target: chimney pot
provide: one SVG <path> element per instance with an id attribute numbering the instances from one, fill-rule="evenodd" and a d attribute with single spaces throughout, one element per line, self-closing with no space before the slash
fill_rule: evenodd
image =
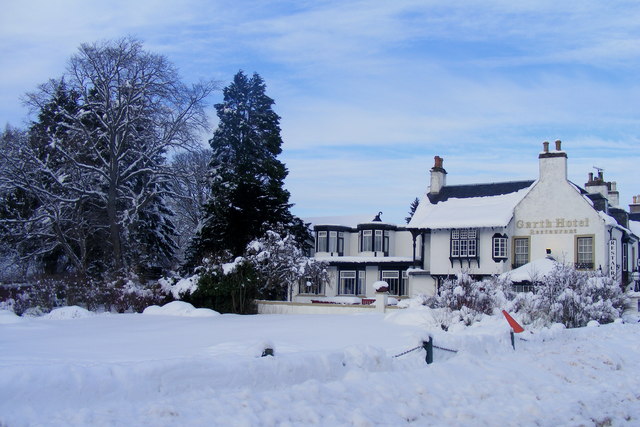
<path id="1" fill-rule="evenodd" d="M 600 170 L 598 172 L 598 178 L 601 182 L 602 181 L 604 180 L 603 176 L 603 172 L 604 171 Z"/>
<path id="2" fill-rule="evenodd" d="M 434 168 L 443 168 L 443 158 L 442 158 L 439 156 L 435 156 L 434 159 Z"/>
<path id="3" fill-rule="evenodd" d="M 555 141 L 556 151 L 561 151 L 561 140 L 557 140 Z"/>
<path id="4" fill-rule="evenodd" d="M 546 141 L 544 142 L 543 143 L 543 150 L 546 154 L 549 150 L 549 143 L 550 142 Z"/>

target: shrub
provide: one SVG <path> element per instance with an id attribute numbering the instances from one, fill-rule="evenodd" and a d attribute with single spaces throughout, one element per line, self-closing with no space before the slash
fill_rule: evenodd
<path id="1" fill-rule="evenodd" d="M 536 292 L 520 293 L 514 292 L 509 280 L 496 277 L 479 282 L 474 280 L 466 273 L 459 273 L 455 279 L 445 281 L 440 290 L 440 295 L 430 297 L 420 296 L 421 304 L 434 309 L 445 309 L 467 325 L 479 320 L 482 314 L 491 314 L 497 309 L 505 309 L 513 313 L 517 313 L 524 324 L 549 325 L 555 323 L 562 323 L 569 328 L 585 326 L 591 320 L 596 320 L 602 324 L 611 322 L 622 315 L 626 301 L 621 289 L 615 281 L 599 272 L 585 272 L 576 270 L 570 266 L 558 264 L 556 268 L 535 284 Z M 443 330 L 449 326 L 442 323 Z"/>
<path id="2" fill-rule="evenodd" d="M 253 266 L 243 258 L 239 258 L 233 263 L 218 265 L 212 265 L 202 272 L 195 291 L 184 294 L 181 299 L 192 304 L 197 307 L 209 308 L 221 313 L 253 314 L 257 311 L 255 303 L 257 292 L 257 274 Z"/>
<path id="3" fill-rule="evenodd" d="M 460 310 L 465 307 L 473 312 L 485 314 L 492 314 L 494 305 L 494 300 L 486 282 L 478 282 L 473 280 L 470 275 L 463 273 L 459 273 L 455 280 L 446 280 L 441 288 L 439 299 L 441 306 L 450 308 L 452 310 Z"/>
<path id="4" fill-rule="evenodd" d="M 100 310 L 123 312 L 128 311 L 140 312 L 150 305 L 156 304 L 160 305 L 170 301 L 170 297 L 163 292 L 158 284 L 151 282 L 144 284 L 140 283 L 135 276 L 110 282 L 105 282 L 74 276 L 65 277 L 45 277 L 35 280 L 33 284 L 15 296 L 12 307 L 15 313 L 20 315 L 26 312 L 37 313 L 44 313 L 59 307 L 77 305 L 93 311 Z"/>
<path id="5" fill-rule="evenodd" d="M 542 318 L 546 319 L 546 323 L 562 323 L 569 328 L 584 326 L 591 320 L 596 320 L 600 323 L 610 323 L 621 315 L 624 309 L 625 299 L 621 289 L 615 281 L 599 272 L 594 273 L 578 271 L 569 266 L 558 264 L 555 268 L 538 287 L 537 295 L 540 299 L 537 315 Z"/>

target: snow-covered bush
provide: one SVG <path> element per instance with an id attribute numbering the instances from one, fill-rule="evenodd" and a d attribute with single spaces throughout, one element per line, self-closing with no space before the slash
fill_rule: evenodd
<path id="1" fill-rule="evenodd" d="M 612 279 L 599 272 L 593 273 L 579 271 L 569 266 L 559 264 L 537 288 L 536 296 L 540 299 L 538 305 L 537 317 L 545 320 L 545 323 L 562 323 L 570 328 L 584 326 L 591 320 L 596 320 L 600 323 L 610 323 L 621 315 L 624 309 L 625 298 L 619 285 Z"/>
<path id="2" fill-rule="evenodd" d="M 561 323 L 570 328 L 584 326 L 593 319 L 601 324 L 612 322 L 622 314 L 625 304 L 625 297 L 620 287 L 615 281 L 599 272 L 587 272 L 579 271 L 570 266 L 559 264 L 543 280 L 536 283 L 535 292 L 514 292 L 508 278 L 495 277 L 479 282 L 474 280 L 467 274 L 461 273 L 454 279 L 444 281 L 440 289 L 440 294 L 435 296 L 417 296 L 418 303 L 433 309 L 448 310 L 451 315 L 444 316 L 442 312 L 437 315 L 442 318 L 441 327 L 446 330 L 453 319 L 468 325 L 477 321 L 485 314 L 490 314 L 503 309 L 517 314 L 522 323 L 544 326 Z"/>
<path id="3" fill-rule="evenodd" d="M 220 259 L 208 261 L 206 267 L 201 267 L 198 272 L 199 277 L 195 291 L 190 289 L 181 295 L 181 299 L 192 304 L 196 307 L 207 308 L 223 313 L 251 314 L 256 312 L 255 299 L 257 294 L 258 276 L 252 264 L 242 257 L 238 257 L 233 262 L 225 263 Z"/>
<path id="4" fill-rule="evenodd" d="M 162 304 L 168 302 L 171 298 L 164 293 L 159 285 L 153 283 L 141 284 L 134 275 L 130 277 L 110 282 L 102 282 L 86 278 L 77 277 L 55 278 L 43 278 L 34 281 L 32 285 L 27 287 L 13 299 L 12 309 L 18 314 L 28 313 L 45 313 L 59 307 L 72 306 L 79 306 L 94 311 L 101 310 L 123 312 L 130 311 L 141 312 L 145 307 L 155 304 Z"/>
<path id="5" fill-rule="evenodd" d="M 495 304 L 493 294 L 489 288 L 490 282 L 479 282 L 475 281 L 466 273 L 459 273 L 454 280 L 445 280 L 440 290 L 440 294 L 437 299 L 439 307 L 445 307 L 458 312 L 461 317 L 467 325 L 475 322 L 483 314 L 492 314 Z"/>
<path id="6" fill-rule="evenodd" d="M 317 283 L 328 283 L 328 277 L 327 264 L 307 256 L 293 235 L 281 232 L 267 231 L 264 237 L 253 241 L 247 246 L 246 259 L 252 264 L 260 279 L 259 292 L 261 298 L 277 300 L 291 300 L 294 288 L 304 279 Z"/>

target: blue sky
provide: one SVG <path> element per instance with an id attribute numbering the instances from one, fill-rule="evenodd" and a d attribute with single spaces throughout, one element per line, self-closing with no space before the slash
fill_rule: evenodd
<path id="1" fill-rule="evenodd" d="M 214 78 L 226 85 L 238 69 L 261 74 L 282 118 L 283 159 L 290 172 L 287 182 L 296 215 L 309 216 L 383 213 L 385 221 L 402 222 L 411 201 L 425 192 L 434 155 L 443 157 L 450 184 L 537 178 L 537 156 L 543 141 L 561 139 L 569 157 L 569 179 L 582 186 L 595 165 L 604 169 L 605 179 L 617 181 L 623 207 L 640 191 L 640 1 L 439 1 L 417 0 L 371 1 L 129 1 L 6 1 L 0 19 L 0 124 L 21 125 L 27 114 L 19 98 L 49 78 L 59 76 L 81 43 L 132 35 L 142 40 L 148 50 L 163 54 L 178 66 L 185 81 Z M 220 91 L 211 98 L 211 104 L 221 101 Z"/>

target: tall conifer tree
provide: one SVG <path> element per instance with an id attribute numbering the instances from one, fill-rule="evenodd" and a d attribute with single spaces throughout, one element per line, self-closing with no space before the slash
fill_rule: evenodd
<path id="1" fill-rule="evenodd" d="M 289 192 L 282 187 L 288 172 L 285 165 L 276 158 L 281 153 L 280 118 L 272 109 L 274 101 L 265 94 L 266 87 L 262 78 L 255 73 L 250 78 L 239 70 L 229 86 L 224 89 L 224 102 L 215 105 L 219 119 L 219 125 L 210 142 L 213 153 L 210 165 L 211 177 L 211 199 L 205 204 L 204 220 L 202 226 L 191 247 L 190 264 L 195 266 L 204 256 L 228 254 L 234 256 L 243 254 L 248 243 L 261 236 L 268 230 L 275 229 L 291 233 L 302 243 L 308 235 L 302 221 L 290 214 Z"/>

